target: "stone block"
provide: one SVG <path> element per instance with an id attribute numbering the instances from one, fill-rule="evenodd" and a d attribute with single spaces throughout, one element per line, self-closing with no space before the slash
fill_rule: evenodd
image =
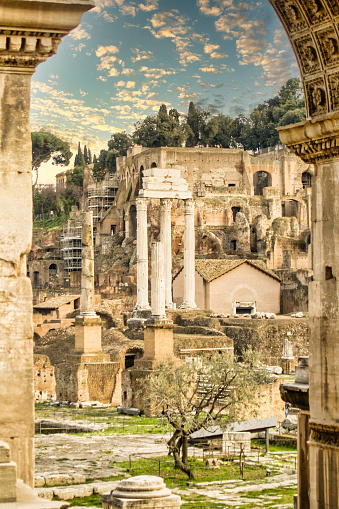
<path id="1" fill-rule="evenodd" d="M 40 498 L 48 500 L 52 500 L 54 495 L 53 490 L 52 488 L 37 488 L 33 491 L 35 491 L 36 495 Z"/>
<path id="2" fill-rule="evenodd" d="M 37 488 L 45 486 L 45 478 L 42 476 L 35 476 L 34 481 L 34 486 Z"/>
<path id="3" fill-rule="evenodd" d="M 9 463 L 10 461 L 10 449 L 8 444 L 2 441 L 0 441 L 0 464 L 5 463 Z"/>
<path id="4" fill-rule="evenodd" d="M 46 486 L 63 486 L 71 483 L 71 476 L 70 476 L 66 474 L 50 474 L 50 475 L 45 476 Z"/>
<path id="5" fill-rule="evenodd" d="M 85 476 L 82 475 L 77 473 L 72 473 L 71 476 L 71 482 L 74 484 L 83 484 L 87 481 L 86 480 Z"/>
<path id="6" fill-rule="evenodd" d="M 102 350 L 101 345 L 101 322 L 100 318 L 89 318 L 77 317 L 75 324 L 75 352 L 92 353 L 99 352 Z"/>
<path id="7" fill-rule="evenodd" d="M 16 500 L 16 465 L 13 461 L 8 463 L 0 463 L 0 503 L 15 502 Z"/>
<path id="8" fill-rule="evenodd" d="M 102 495 L 102 494 L 110 492 L 116 488 L 117 484 L 117 482 L 103 482 L 101 483 L 96 483 L 92 485 L 93 487 L 93 493 Z"/>

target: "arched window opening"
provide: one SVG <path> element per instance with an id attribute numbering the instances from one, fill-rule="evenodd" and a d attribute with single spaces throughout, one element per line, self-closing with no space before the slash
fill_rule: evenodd
<path id="1" fill-rule="evenodd" d="M 57 265 L 53 263 L 49 267 L 49 276 L 53 276 L 57 275 Z"/>
<path id="2" fill-rule="evenodd" d="M 233 222 L 237 221 L 236 220 L 236 216 L 239 211 L 240 213 L 241 208 L 237 206 L 235 206 L 231 208 L 233 216 Z"/>
<path id="3" fill-rule="evenodd" d="M 154 162 L 152 162 L 151 167 L 152 168 L 156 168 L 157 166 L 158 165 Z"/>
<path id="4" fill-rule="evenodd" d="M 272 185 L 272 178 L 271 174 L 265 171 L 259 171 L 255 173 L 254 172 L 253 178 L 254 194 L 257 195 L 263 195 L 263 189 Z"/>
<path id="5" fill-rule="evenodd" d="M 308 172 L 303 172 L 302 175 L 302 183 L 303 189 L 310 187 L 311 187 L 312 183 L 312 177 L 310 173 Z"/>

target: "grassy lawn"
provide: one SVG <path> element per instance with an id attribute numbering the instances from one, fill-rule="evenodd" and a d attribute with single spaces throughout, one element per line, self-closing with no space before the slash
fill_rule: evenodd
<path id="1" fill-rule="evenodd" d="M 131 464 L 129 461 L 119 462 L 112 462 L 111 465 L 120 469 L 126 469 L 132 476 L 145 475 L 152 475 L 161 476 L 164 480 L 168 488 L 182 488 L 186 487 L 189 480 L 186 474 L 178 470 L 174 469 L 174 463 L 172 458 L 166 456 L 155 458 L 145 458 L 135 459 L 131 458 Z M 189 463 L 194 475 L 194 482 L 206 482 L 222 480 L 241 480 L 239 465 L 231 461 L 223 463 L 218 469 L 211 468 L 207 468 L 203 460 L 194 458 L 190 458 Z M 259 464 L 257 465 L 245 465 L 244 470 L 244 480 L 259 480 L 264 478 L 266 474 L 266 467 Z"/>
<path id="2" fill-rule="evenodd" d="M 114 407 L 103 408 L 75 409 L 67 407 L 54 407 L 41 403 L 37 403 L 35 407 L 35 415 L 36 419 L 49 419 L 64 422 L 66 421 L 83 426 L 94 427 L 102 426 L 101 430 L 88 434 L 103 435 L 115 435 L 138 434 L 148 433 L 153 434 L 166 433 L 168 428 L 165 422 L 159 418 L 153 418 L 142 416 L 130 416 L 119 414 Z M 67 433 L 75 433 L 77 431 L 67 430 Z M 64 432 L 60 428 L 54 432 Z M 47 430 L 43 430 L 42 433 L 51 433 Z"/>

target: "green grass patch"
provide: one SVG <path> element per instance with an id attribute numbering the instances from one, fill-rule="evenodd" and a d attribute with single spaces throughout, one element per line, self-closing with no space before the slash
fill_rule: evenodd
<path id="1" fill-rule="evenodd" d="M 94 494 L 90 496 L 82 498 L 78 497 L 76 497 L 70 501 L 70 507 L 83 506 L 85 507 L 88 506 L 102 507 L 102 503 L 100 499 L 101 495 Z"/>
<path id="2" fill-rule="evenodd" d="M 165 481 L 168 488 L 182 488 L 186 487 L 188 480 L 188 476 L 179 470 L 174 469 L 174 462 L 172 458 L 167 456 L 155 458 L 134 458 L 131 455 L 131 461 L 117 462 L 112 462 L 110 466 L 125 469 L 131 476 L 146 475 L 152 475 L 161 476 Z M 194 482 L 203 482 L 231 480 L 241 480 L 239 465 L 232 461 L 221 464 L 219 469 L 213 469 L 207 468 L 204 461 L 194 458 L 189 458 L 189 464 L 195 477 Z M 259 465 L 245 465 L 244 470 L 244 480 L 255 480 L 263 479 L 266 474 L 266 466 Z"/>
<path id="3" fill-rule="evenodd" d="M 285 505 L 289 504 L 292 509 L 293 503 L 294 495 L 298 492 L 296 487 L 291 488 L 283 487 L 273 489 L 266 489 L 259 491 L 249 491 L 241 495 L 241 498 L 256 498 L 260 497 L 261 502 L 261 507 L 264 507 L 268 509 L 272 509 L 277 507 L 277 504 L 281 505 Z M 247 509 L 253 507 L 258 507 L 258 504 L 251 505 L 252 503 L 244 505 L 239 504 L 239 507 Z"/>
<path id="4" fill-rule="evenodd" d="M 297 442 L 295 443 L 295 447 L 292 443 L 292 440 L 289 440 L 287 444 L 282 443 L 282 441 L 278 444 L 277 444 L 270 442 L 269 449 L 270 452 L 297 452 Z M 251 445 L 252 451 L 253 453 L 253 449 L 260 449 L 260 451 L 264 451 L 265 449 L 265 445 L 264 441 L 260 441 L 255 439 L 251 441 Z"/>

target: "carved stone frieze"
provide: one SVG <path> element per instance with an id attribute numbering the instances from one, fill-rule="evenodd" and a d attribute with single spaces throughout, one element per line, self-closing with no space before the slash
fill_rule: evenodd
<path id="1" fill-rule="evenodd" d="M 293 126 L 287 126 L 278 129 L 281 140 L 287 147 L 290 151 L 298 156 L 305 162 L 309 164 L 314 164 L 331 159 L 339 157 L 339 113 L 330 113 L 317 120 L 309 120 L 303 123 L 296 124 Z"/>
<path id="2" fill-rule="evenodd" d="M 313 25 L 329 20 L 330 16 L 321 0 L 300 0 L 300 2 L 305 11 L 310 22 Z"/>
<path id="3" fill-rule="evenodd" d="M 311 442 L 315 442 L 322 445 L 334 447 L 339 447 L 339 426 L 327 425 L 314 422 L 310 421 L 311 438 Z"/>
<path id="4" fill-rule="evenodd" d="M 328 112 L 328 104 L 326 94 L 326 87 L 324 78 L 321 77 L 305 83 L 307 102 L 309 110 L 310 116 L 318 116 L 324 114 Z"/>
<path id="5" fill-rule="evenodd" d="M 331 108 L 334 111 L 339 110 L 339 73 L 336 73 L 329 76 L 328 79 L 330 92 Z"/>
<path id="6" fill-rule="evenodd" d="M 332 15 L 336 16 L 339 15 L 339 5 L 338 0 L 328 0 L 327 2 L 330 10 L 332 14 Z"/>
<path id="7" fill-rule="evenodd" d="M 329 78 L 335 67 L 339 65 L 339 0 L 269 0 L 275 9 L 281 21 L 285 27 L 291 43 L 296 53 L 304 84 L 307 114 L 308 118 L 317 117 L 338 109 L 338 91 L 335 78 Z"/>
<path id="8" fill-rule="evenodd" d="M 309 34 L 297 40 L 296 39 L 295 44 L 297 48 L 297 52 L 299 56 L 304 74 L 308 74 L 320 70 L 320 62 L 318 57 L 316 48 L 312 38 Z"/>
<path id="9" fill-rule="evenodd" d="M 56 53 L 58 47 L 64 34 L 58 33 L 35 32 L 25 31 L 0 29 L 0 68 L 5 67 L 7 71 L 11 68 L 16 72 L 24 72 L 33 73 L 36 66 L 44 61 L 50 56 Z"/>
<path id="10" fill-rule="evenodd" d="M 325 28 L 324 30 L 320 30 L 316 32 L 316 37 L 318 41 L 319 46 L 323 62 L 326 67 L 332 67 L 339 64 L 339 38 L 334 26 L 330 26 Z"/>
<path id="11" fill-rule="evenodd" d="M 279 0 L 273 3 L 278 11 L 280 17 L 286 26 L 287 30 L 291 33 L 295 33 L 307 28 L 307 23 L 305 18 L 302 12 L 296 2 L 292 1 Z"/>

